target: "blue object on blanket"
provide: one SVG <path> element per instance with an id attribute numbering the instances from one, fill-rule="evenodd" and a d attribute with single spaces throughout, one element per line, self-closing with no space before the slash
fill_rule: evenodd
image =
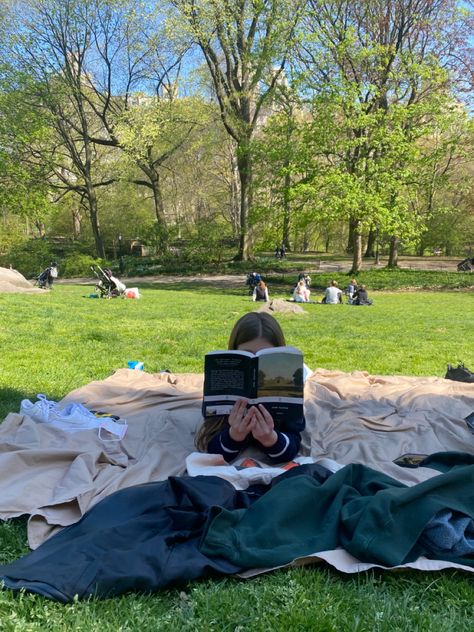
<path id="1" fill-rule="evenodd" d="M 436 514 L 426 526 L 419 541 L 433 553 L 445 555 L 447 554 L 461 557 L 467 555 L 474 553 L 474 522 L 470 517 L 455 511 L 444 509 L 436 513 Z"/>
<path id="2" fill-rule="evenodd" d="M 144 371 L 144 362 L 138 361 L 128 361 L 128 367 L 129 369 L 140 370 Z"/>

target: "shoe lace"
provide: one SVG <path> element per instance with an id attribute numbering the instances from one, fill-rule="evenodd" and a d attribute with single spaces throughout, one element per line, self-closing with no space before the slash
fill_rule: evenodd
<path id="1" fill-rule="evenodd" d="M 56 407 L 57 403 L 57 402 L 46 399 L 48 398 L 43 394 L 37 394 L 37 399 L 41 401 L 43 405 L 47 405 L 48 409 L 50 410 Z"/>

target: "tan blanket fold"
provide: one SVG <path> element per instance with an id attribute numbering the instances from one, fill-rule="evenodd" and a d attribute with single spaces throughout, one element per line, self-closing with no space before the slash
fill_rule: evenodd
<path id="1" fill-rule="evenodd" d="M 63 399 L 64 403 L 73 401 L 126 418 L 130 427 L 123 441 L 102 441 L 94 429 L 72 434 L 65 433 L 16 414 L 10 414 L 0 426 L 0 518 L 4 519 L 30 513 L 28 532 L 30 547 L 35 548 L 60 527 L 76 522 L 92 505 L 118 489 L 185 473 L 185 458 L 194 450 L 194 434 L 201 420 L 202 375 L 149 374 L 141 371 L 121 369 L 105 380 L 93 382 L 72 392 Z M 474 410 L 474 385 L 451 382 L 443 379 L 388 376 L 371 376 L 363 372 L 349 374 L 318 369 L 307 382 L 305 394 L 306 428 L 302 451 L 316 459 L 329 458 L 344 464 L 354 462 L 365 463 L 410 485 L 438 473 L 427 468 L 407 469 L 393 464 L 392 460 L 405 453 L 428 453 L 450 450 L 474 452 L 474 437 L 467 428 L 464 418 Z"/>
<path id="2" fill-rule="evenodd" d="M 306 385 L 305 396 L 305 410 L 307 426 L 304 441 L 304 447 L 316 461 L 325 457 L 343 464 L 360 463 L 381 471 L 409 485 L 425 480 L 439 473 L 429 468 L 401 468 L 392 461 L 405 453 L 429 454 L 445 451 L 457 451 L 474 453 L 474 438 L 465 421 L 465 417 L 474 411 L 474 384 L 465 384 L 440 378 L 392 376 L 372 376 L 364 372 L 347 373 L 318 369 L 310 378 Z"/>
<path id="3" fill-rule="evenodd" d="M 165 480 L 168 476 L 185 474 L 185 458 L 195 450 L 194 435 L 201 418 L 202 376 L 195 375 L 175 377 L 168 374 L 151 375 L 140 371 L 121 369 L 105 380 L 93 382 L 69 394 L 62 402 L 78 401 L 91 409 L 103 410 L 120 416 L 128 420 L 128 431 L 122 441 L 102 441 L 94 429 L 71 434 L 35 422 L 29 418 L 11 413 L 0 426 L 0 471 L 2 471 L 0 501 L 0 518 L 5 519 L 29 513 L 28 538 L 30 547 L 34 549 L 59 528 L 76 522 L 95 503 L 118 489 L 152 481 Z"/>

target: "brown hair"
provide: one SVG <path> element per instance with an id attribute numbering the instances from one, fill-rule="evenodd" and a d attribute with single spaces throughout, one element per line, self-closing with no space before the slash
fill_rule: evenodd
<path id="1" fill-rule="evenodd" d="M 273 346 L 283 346 L 286 344 L 283 332 L 277 320 L 272 316 L 264 312 L 249 312 L 240 318 L 235 324 L 231 332 L 228 343 L 228 350 L 236 350 L 240 345 L 260 337 L 264 339 Z"/>
<path id="2" fill-rule="evenodd" d="M 258 338 L 262 338 L 273 346 L 283 346 L 286 344 L 283 332 L 277 320 L 272 316 L 264 312 L 250 312 L 241 317 L 235 324 L 231 332 L 228 343 L 228 350 L 236 350 L 240 345 Z M 196 435 L 195 444 L 198 450 L 206 453 L 209 442 L 228 425 L 227 416 L 214 416 L 204 420 Z"/>

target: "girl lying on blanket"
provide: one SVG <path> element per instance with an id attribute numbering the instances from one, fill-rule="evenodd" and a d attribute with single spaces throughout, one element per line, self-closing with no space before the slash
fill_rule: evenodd
<path id="1" fill-rule="evenodd" d="M 217 415 L 206 418 L 198 432 L 196 439 L 196 447 L 202 452 L 222 455 L 227 462 L 234 460 L 246 447 L 255 446 L 265 454 L 271 463 L 281 463 L 290 461 L 297 455 L 301 441 L 301 433 L 305 427 L 305 421 L 302 412 L 300 418 L 280 422 L 277 428 L 271 415 L 263 404 L 248 406 L 247 399 L 239 399 L 233 406 L 229 415 Z M 251 312 L 240 318 L 234 326 L 229 338 L 228 349 L 246 351 L 254 354 L 263 349 L 285 346 L 285 338 L 280 326 L 274 317 L 264 312 Z"/>

